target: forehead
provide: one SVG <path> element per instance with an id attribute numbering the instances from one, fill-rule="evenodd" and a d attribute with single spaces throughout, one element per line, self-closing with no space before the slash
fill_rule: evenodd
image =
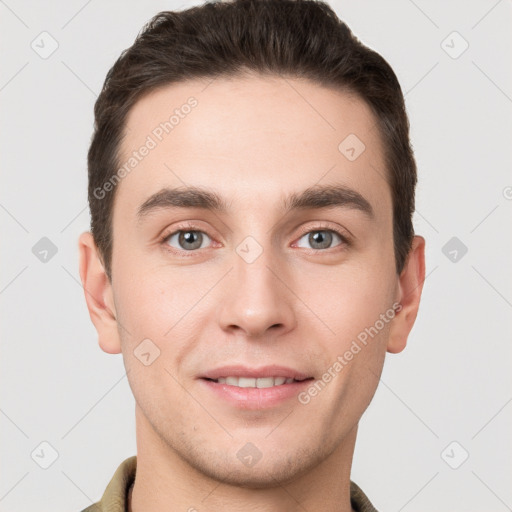
<path id="1" fill-rule="evenodd" d="M 369 200 L 375 208 L 391 209 L 390 191 L 385 179 L 383 150 L 374 115 L 366 103 L 353 94 L 321 86 L 308 80 L 270 76 L 254 76 L 241 78 L 221 78 L 189 81 L 165 86 L 147 94 L 134 105 L 126 119 L 125 134 L 119 153 L 119 164 L 126 169 L 118 186 L 116 203 L 134 213 L 142 202 L 160 189 L 187 185 L 208 187 L 233 200 L 238 209 L 261 205 L 262 198 L 277 204 L 281 197 L 318 184 L 341 184 L 357 190 Z"/>

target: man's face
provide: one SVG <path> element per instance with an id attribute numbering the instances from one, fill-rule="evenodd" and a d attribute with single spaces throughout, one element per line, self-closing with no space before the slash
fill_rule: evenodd
<path id="1" fill-rule="evenodd" d="M 392 202 L 376 120 L 366 104 L 354 96 L 295 79 L 253 77 L 245 79 L 194 81 L 165 87 L 144 97 L 131 109 L 119 161 L 122 166 L 143 144 L 151 148 L 117 186 L 113 218 L 112 291 L 119 331 L 119 343 L 137 405 L 137 426 L 149 442 L 157 442 L 203 473 L 221 479 L 256 486 L 286 480 L 307 471 L 334 452 L 354 429 L 374 394 L 382 367 L 398 289 L 393 246 Z M 306 189 L 341 188 L 341 203 L 318 208 L 309 200 L 295 208 L 292 196 L 299 197 Z M 218 196 L 225 208 L 217 210 L 190 205 L 191 194 L 180 203 L 169 191 L 194 187 Z M 182 114 L 168 134 L 160 127 L 177 110 Z M 372 326 L 374 330 L 363 345 L 361 333 Z M 192 96 L 198 102 L 192 108 L 182 108 Z M 331 380 L 323 376 L 330 368 Z"/>

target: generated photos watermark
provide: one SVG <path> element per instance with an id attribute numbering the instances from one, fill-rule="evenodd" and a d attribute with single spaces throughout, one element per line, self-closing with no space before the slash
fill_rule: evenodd
<path id="1" fill-rule="evenodd" d="M 155 126 L 144 142 L 138 149 L 133 151 L 130 156 L 124 163 L 102 186 L 94 189 L 93 194 L 96 199 L 101 200 L 110 192 L 114 189 L 116 185 L 132 171 L 145 157 L 149 155 L 151 151 L 157 147 L 159 143 L 179 125 L 181 121 L 187 117 L 190 113 L 198 104 L 198 100 L 193 96 L 188 98 L 186 103 L 182 104 L 179 108 L 175 108 L 172 115 L 166 120 Z"/>
<path id="2" fill-rule="evenodd" d="M 298 394 L 298 399 L 301 404 L 306 405 L 315 397 L 342 371 L 344 367 L 348 365 L 361 350 L 368 345 L 368 341 L 374 338 L 402 309 L 402 304 L 395 302 L 385 313 L 381 313 L 378 320 L 372 325 L 362 330 L 352 342 L 350 348 L 345 351 L 342 355 L 338 355 L 336 360 L 324 373 L 321 378 L 315 381 L 304 391 Z"/>

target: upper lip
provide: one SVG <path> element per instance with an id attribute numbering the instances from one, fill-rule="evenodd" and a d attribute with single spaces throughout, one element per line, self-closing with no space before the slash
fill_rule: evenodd
<path id="1" fill-rule="evenodd" d="M 312 376 L 291 368 L 282 366 L 272 365 L 261 367 L 250 367 L 239 365 L 229 365 L 209 370 L 200 375 L 200 378 L 215 379 L 215 380 L 221 377 L 227 377 L 231 376 L 236 377 L 262 378 L 269 377 L 279 377 L 292 378 L 296 380 L 303 380 L 311 377 Z"/>

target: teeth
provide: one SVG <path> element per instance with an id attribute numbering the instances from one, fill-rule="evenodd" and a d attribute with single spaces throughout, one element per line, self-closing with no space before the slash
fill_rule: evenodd
<path id="1" fill-rule="evenodd" d="M 256 387 L 256 380 L 255 378 L 251 378 L 239 377 L 238 382 L 238 386 L 241 387 L 245 388 L 252 387 Z"/>
<path id="2" fill-rule="evenodd" d="M 278 378 L 268 377 L 264 378 L 258 378 L 256 381 L 256 387 L 259 388 L 267 388 L 275 386 L 273 385 L 278 385 L 283 384 L 278 382 L 277 383 Z"/>
<path id="3" fill-rule="evenodd" d="M 217 379 L 217 383 L 224 384 L 245 388 L 268 388 L 294 382 L 294 378 L 276 377 L 253 378 L 243 377 L 239 377 L 232 376 L 228 377 L 222 377 Z"/>

